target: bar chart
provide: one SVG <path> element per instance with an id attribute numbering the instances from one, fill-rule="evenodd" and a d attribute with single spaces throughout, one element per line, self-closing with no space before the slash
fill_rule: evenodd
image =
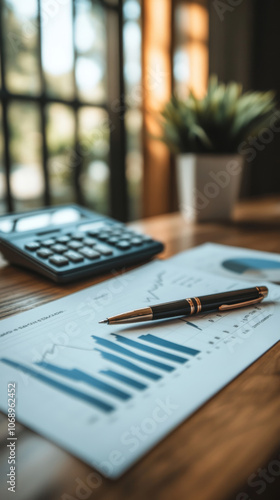
<path id="1" fill-rule="evenodd" d="M 47 348 L 40 359 L 29 366 L 21 362 L 6 358 L 1 358 L 2 362 L 21 371 L 58 391 L 89 404 L 98 411 L 102 413 L 111 413 L 119 410 L 119 404 L 124 404 L 134 399 L 140 393 L 151 388 L 151 384 L 159 382 L 167 376 L 175 373 L 178 368 L 188 365 L 194 359 L 201 359 L 199 355 L 211 352 L 206 350 L 209 346 L 213 348 L 222 342 L 237 329 L 245 325 L 260 311 L 261 307 L 257 306 L 250 311 L 244 314 L 238 325 L 231 315 L 228 320 L 225 315 L 217 314 L 204 316 L 201 320 L 201 327 L 189 328 L 189 321 L 178 319 L 172 327 L 173 334 L 170 339 L 176 337 L 176 328 L 182 343 L 170 340 L 159 334 L 146 333 L 137 335 L 128 335 L 112 332 L 101 335 L 91 335 L 92 345 L 84 350 L 79 347 L 70 346 L 64 347 L 55 363 L 52 359 L 55 349 L 60 347 L 54 345 Z M 96 369 L 96 358 L 92 357 L 92 363 L 83 363 L 85 352 L 99 357 L 99 363 Z M 198 332 L 208 330 L 207 341 L 201 342 L 205 335 Z M 186 345 L 183 341 L 188 331 L 190 345 Z M 68 360 L 68 351 L 74 351 L 75 356 Z M 162 285 L 161 276 L 153 290 Z M 222 318 L 223 331 L 217 334 L 220 329 L 219 322 Z M 194 343 L 202 346 L 201 349 L 192 347 Z M 209 333 L 213 330 L 217 333 L 214 337 Z M 64 367 L 59 363 L 65 358 Z M 80 361 L 80 366 L 74 366 L 76 362 Z"/>
<path id="2" fill-rule="evenodd" d="M 42 356 L 42 360 L 36 362 L 32 368 L 20 363 L 4 358 L 1 361 L 48 385 L 58 390 L 89 403 L 102 412 L 108 413 L 116 409 L 114 402 L 118 401 L 127 402 L 138 392 L 149 388 L 149 383 L 160 381 L 166 373 L 173 373 L 176 369 L 176 365 L 182 365 L 188 362 L 189 358 L 182 355 L 194 356 L 198 355 L 200 351 L 172 342 L 151 334 L 141 335 L 135 340 L 116 333 L 111 333 L 108 338 L 95 335 L 91 336 L 95 345 L 92 349 L 101 355 L 105 362 L 109 362 L 111 368 L 102 369 L 93 374 L 75 367 L 67 368 L 46 360 L 47 356 L 53 353 L 54 349 L 50 349 Z M 81 390 L 74 390 L 70 384 L 77 382 L 97 391 L 99 395 L 93 396 Z M 109 396 L 113 402 L 109 403 L 102 399 L 102 395 Z M 113 369 L 116 365 L 123 369 L 126 373 Z M 133 374 L 140 376 L 141 380 L 133 378 Z M 63 382 L 51 377 L 57 375 Z M 147 355 L 138 354 L 139 351 Z M 148 369 L 143 367 L 148 364 Z M 108 381 L 104 382 L 104 376 Z M 117 382 L 117 387 L 113 382 Z M 128 377 L 127 372 L 131 373 Z M 131 393 L 128 388 L 132 389 Z"/>
<path id="3" fill-rule="evenodd" d="M 215 277 L 214 284 L 211 276 L 196 270 L 189 271 L 183 256 L 176 265 L 158 262 L 147 268 L 146 275 L 143 269 L 134 271 L 125 291 L 114 297 L 117 287 L 104 283 L 6 320 L 2 330 L 1 339 L 0 376 L 4 382 L 16 381 L 18 389 L 18 419 L 103 472 L 104 462 L 111 467 L 107 473 L 110 477 L 117 477 L 165 435 L 242 371 L 279 339 L 280 309 L 276 301 L 280 300 L 278 287 L 269 286 L 271 301 L 241 310 L 222 313 L 203 314 L 190 318 L 184 317 L 138 325 L 101 325 L 97 322 L 110 313 L 116 313 L 142 305 L 201 294 L 237 289 L 236 281 Z M 6 400 L 0 393 L 1 408 L 5 410 Z M 112 464 L 110 456 L 120 456 L 119 462 Z"/>

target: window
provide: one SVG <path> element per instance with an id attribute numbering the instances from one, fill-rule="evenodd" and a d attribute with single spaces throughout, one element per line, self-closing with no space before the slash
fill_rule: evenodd
<path id="1" fill-rule="evenodd" d="M 141 18 L 141 4 L 139 0 L 125 0 L 123 4 L 124 23 L 123 24 L 124 48 L 124 64 L 125 98 L 127 110 L 125 114 L 125 125 L 127 142 L 126 167 L 126 177 L 128 192 L 128 196 L 130 211 L 130 217 L 133 219 L 141 217 L 142 213 L 142 193 L 143 171 L 142 130 L 143 125 L 142 112 L 143 101 L 142 96 L 142 41 Z"/>
<path id="2" fill-rule="evenodd" d="M 117 111 L 112 109 L 112 102 L 123 99 L 124 87 L 122 64 L 122 4 L 116 0 L 23 0 L 3 0 L 0 5 L 0 47 L 1 69 L 0 108 L 0 125 L 2 130 L 0 145 L 0 210 L 24 210 L 48 204 L 59 204 L 71 201 L 77 201 L 103 213 L 111 213 L 116 217 L 124 220 L 128 217 L 126 193 L 124 133 L 124 125 Z"/>
<path id="3" fill-rule="evenodd" d="M 173 181 L 170 154 L 166 148 L 152 137 L 161 134 L 156 116 L 174 91 L 181 97 L 185 97 L 191 87 L 198 96 L 206 90 L 208 74 L 208 12 L 206 0 L 1 0 L 0 9 L 0 212 L 11 210 L 24 210 L 50 204 L 77 202 L 121 220 L 126 220 L 174 210 Z"/>

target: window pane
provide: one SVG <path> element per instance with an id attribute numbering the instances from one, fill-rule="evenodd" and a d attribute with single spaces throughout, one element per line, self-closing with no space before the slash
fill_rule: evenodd
<path id="1" fill-rule="evenodd" d="M 3 140 L 3 136 L 2 115 L 2 106 L 0 106 L 0 213 L 4 213 L 6 210 L 6 182 L 4 165 L 4 161 Z"/>
<path id="2" fill-rule="evenodd" d="M 142 145 L 142 111 L 134 109 L 127 112 L 125 118 L 125 122 L 127 134 L 127 146 L 126 169 L 126 177 L 128 185 L 129 209 L 129 217 L 131 220 L 136 219 L 141 217 L 141 206 L 142 184 L 143 168 Z"/>
<path id="3" fill-rule="evenodd" d="M 39 110 L 36 104 L 14 102 L 9 107 L 8 114 L 10 130 L 10 136 L 11 172 L 11 189 L 12 195 L 15 201 L 15 210 L 21 210 L 43 205 L 44 182 L 41 161 L 41 147 L 42 143 L 40 129 L 40 121 Z"/>
<path id="4" fill-rule="evenodd" d="M 50 177 L 50 186 L 52 203 L 57 204 L 70 202 L 75 200 L 74 183 L 74 170 L 79 160 L 74 152 L 74 138 L 75 124 L 74 113 L 72 109 L 66 106 L 58 104 L 53 104 L 48 106 L 47 111 L 47 139 L 49 159 L 48 162 L 48 169 Z"/>
<path id="5" fill-rule="evenodd" d="M 109 209 L 109 180 L 110 174 L 108 162 L 109 142 L 110 131 L 107 113 L 103 109 L 95 108 L 82 108 L 79 113 L 79 137 L 80 153 L 83 158 L 83 165 L 81 179 L 81 188 L 86 202 L 89 206 L 102 213 L 108 213 Z"/>
<path id="6" fill-rule="evenodd" d="M 139 20 L 141 13 L 141 7 L 139 1 L 140 0 L 125 0 L 124 4 L 123 5 L 123 11 L 124 19 L 127 20 Z"/>
<path id="7" fill-rule="evenodd" d="M 129 210 L 129 219 L 135 219 L 141 216 L 142 177 L 143 173 L 142 140 L 142 113 L 140 109 L 142 104 L 142 87 L 141 46 L 142 42 L 140 21 L 141 13 L 141 6 L 139 0 L 126 0 L 123 5 L 124 23 L 124 70 L 126 103 L 129 109 L 126 113 L 125 118 L 125 123 L 127 138 L 126 176 L 128 192 Z"/>
<path id="8" fill-rule="evenodd" d="M 73 68 L 74 59 L 73 50 L 73 34 L 72 1 L 67 1 L 57 2 L 41 2 L 42 30 L 42 62 L 45 76 L 47 92 L 51 95 L 60 96 L 66 98 L 70 98 L 74 96 Z"/>
<path id="9" fill-rule="evenodd" d="M 76 73 L 76 79 L 79 97 L 83 100 L 90 102 L 95 102 L 100 103 L 105 101 L 106 97 L 106 37 L 104 11 L 100 6 L 87 0 L 77 0 L 76 5 L 75 42 L 77 52 Z"/>
<path id="10" fill-rule="evenodd" d="M 6 77 L 7 88 L 12 92 L 32 94 L 40 92 L 40 83 L 38 59 L 38 32 L 37 9 L 37 0 L 26 0 L 22 1 L 14 0 L 6 0 L 4 4 L 5 53 Z"/>
<path id="11" fill-rule="evenodd" d="M 140 89 L 141 81 L 141 36 L 140 17 L 141 11 L 139 3 L 135 0 L 127 0 L 124 5 L 124 19 L 128 19 L 124 23 L 123 29 L 124 45 L 124 72 L 126 91 L 126 99 L 129 105 L 131 105 L 130 101 L 134 101 L 132 105 L 141 105 L 141 87 Z M 136 85 L 138 89 L 133 90 Z"/>

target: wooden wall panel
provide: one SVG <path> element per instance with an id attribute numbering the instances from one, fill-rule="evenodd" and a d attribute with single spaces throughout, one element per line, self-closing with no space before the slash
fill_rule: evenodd
<path id="1" fill-rule="evenodd" d="M 143 0 L 142 6 L 143 12 L 143 95 L 144 135 L 143 139 L 144 171 L 143 198 L 143 217 L 169 212 L 172 206 L 172 189 L 170 189 L 171 173 L 170 153 L 164 145 L 150 136 L 160 136 L 160 128 L 158 122 L 158 114 L 170 97 L 172 88 L 172 0 Z"/>

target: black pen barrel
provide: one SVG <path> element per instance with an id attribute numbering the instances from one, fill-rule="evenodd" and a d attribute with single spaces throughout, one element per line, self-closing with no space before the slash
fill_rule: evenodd
<path id="1" fill-rule="evenodd" d="M 110 317 L 101 322 L 109 324 L 119 324 L 143 321 L 157 320 L 182 316 L 189 316 L 201 313 L 205 313 L 217 311 L 225 311 L 255 304 L 262 301 L 268 294 L 268 288 L 265 286 L 258 286 L 250 288 L 230 291 L 197 297 L 187 298 L 179 300 L 151 306 L 131 311 Z"/>
<path id="2" fill-rule="evenodd" d="M 153 319 L 155 320 L 159 319 L 170 318 L 179 316 L 190 315 L 191 313 L 191 306 L 185 298 L 181 300 L 175 301 L 157 305 L 151 307 L 153 314 Z"/>
<path id="3" fill-rule="evenodd" d="M 200 313 L 201 312 L 209 312 L 217 310 L 222 304 L 230 305 L 254 300 L 260 297 L 260 291 L 258 287 L 254 287 L 241 290 L 237 290 L 221 293 L 179 300 L 157 305 L 151 307 L 153 314 L 153 319 L 157 320 L 158 319 L 170 318 L 180 316 L 187 316 Z"/>
<path id="4" fill-rule="evenodd" d="M 259 290 L 255 287 L 253 288 L 249 288 L 241 290 L 237 290 L 229 292 L 222 293 L 205 296 L 201 296 L 200 299 L 203 311 L 207 312 L 215 310 L 220 306 L 224 304 L 228 305 L 232 305 L 240 302 L 240 303 L 249 301 L 257 299 L 260 295 Z"/>

